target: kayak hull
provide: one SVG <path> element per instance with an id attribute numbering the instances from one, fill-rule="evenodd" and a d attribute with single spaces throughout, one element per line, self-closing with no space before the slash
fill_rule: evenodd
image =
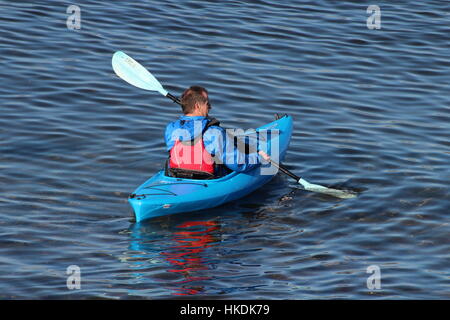
<path id="1" fill-rule="evenodd" d="M 271 180 L 276 173 L 276 169 L 261 166 L 250 171 L 241 173 L 233 172 L 221 178 L 209 180 L 184 179 L 164 176 L 164 169 L 160 171 L 137 188 L 128 200 L 133 209 L 135 217 L 137 222 L 155 217 L 172 214 L 196 211 L 216 207 L 245 196 L 256 190 Z M 273 157 L 270 151 L 278 149 L 279 153 L 279 161 L 283 160 L 289 144 L 292 132 L 292 118 L 286 115 L 281 118 L 257 129 L 257 131 L 269 130 L 273 132 L 277 130 L 278 135 L 269 134 L 268 153 Z"/>

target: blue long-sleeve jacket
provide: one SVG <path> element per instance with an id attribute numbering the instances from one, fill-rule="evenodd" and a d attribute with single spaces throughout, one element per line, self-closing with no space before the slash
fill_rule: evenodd
<path id="1" fill-rule="evenodd" d="M 203 141 L 206 151 L 225 165 L 232 171 L 243 172 L 253 169 L 261 164 L 257 152 L 247 154 L 241 151 L 234 145 L 234 141 L 228 138 L 225 129 L 212 125 L 203 133 Z M 203 132 L 205 127 L 211 119 L 201 116 L 181 116 L 179 119 L 168 124 L 165 131 L 165 141 L 167 146 L 167 150 L 170 151 L 174 145 L 176 140 L 184 141 L 194 139 Z"/>

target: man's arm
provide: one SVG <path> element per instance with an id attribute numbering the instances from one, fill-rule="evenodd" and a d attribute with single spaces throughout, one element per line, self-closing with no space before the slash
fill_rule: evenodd
<path id="1" fill-rule="evenodd" d="M 217 162 L 225 164 L 231 171 L 243 172 L 251 170 L 260 165 L 260 160 L 257 152 L 246 153 L 238 149 L 241 149 L 234 145 L 234 139 L 226 133 L 225 129 L 215 126 L 211 126 L 205 133 L 203 137 L 205 148 L 211 155 L 215 157 Z"/>

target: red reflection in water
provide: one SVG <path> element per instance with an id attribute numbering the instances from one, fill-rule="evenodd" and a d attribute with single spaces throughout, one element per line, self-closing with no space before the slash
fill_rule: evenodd
<path id="1" fill-rule="evenodd" d="M 182 285 L 174 290 L 180 291 L 173 294 L 177 295 L 194 295 L 199 293 L 203 290 L 202 286 L 194 287 L 196 286 L 185 287 L 186 284 L 193 281 L 208 280 L 210 277 L 198 275 L 203 270 L 208 270 L 207 261 L 205 261 L 204 250 L 219 240 L 213 233 L 219 229 L 217 221 L 190 221 L 178 225 L 177 228 L 184 229 L 188 229 L 174 233 L 174 240 L 178 245 L 170 247 L 170 252 L 162 252 L 161 254 L 166 256 L 166 260 L 175 267 L 167 271 L 183 274 L 185 278 L 183 281 L 175 282 Z"/>

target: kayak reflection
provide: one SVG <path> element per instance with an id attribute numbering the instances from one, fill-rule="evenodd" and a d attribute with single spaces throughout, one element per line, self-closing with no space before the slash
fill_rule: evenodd
<path id="1" fill-rule="evenodd" d="M 216 242 L 220 240 L 213 233 L 219 229 L 217 221 L 190 221 L 181 224 L 176 227 L 182 230 L 174 233 L 173 240 L 177 243 L 161 254 L 166 256 L 173 268 L 168 270 L 170 272 L 175 272 L 183 275 L 186 279 L 177 283 L 181 285 L 178 295 L 189 295 L 196 294 L 202 291 L 203 287 L 186 287 L 186 284 L 195 281 L 208 280 L 210 277 L 202 275 L 202 270 L 207 270 L 209 261 L 207 257 L 204 253 L 205 249 L 212 246 Z"/>
<path id="2" fill-rule="evenodd" d="M 201 293 L 204 289 L 204 282 L 212 278 L 207 273 L 211 268 L 212 260 L 208 255 L 208 249 L 221 240 L 220 235 L 220 226 L 218 222 L 214 220 L 197 221 L 193 220 L 179 223 L 174 226 L 159 226 L 167 230 L 163 230 L 166 238 L 169 231 L 169 241 L 165 241 L 158 236 L 158 231 L 153 228 L 148 224 L 143 225 L 139 224 L 135 224 L 132 230 L 132 240 L 130 244 L 130 249 L 137 254 L 145 256 L 147 252 L 152 257 L 151 261 L 161 261 L 161 257 L 167 262 L 164 267 L 168 273 L 173 274 L 178 279 L 181 275 L 181 280 L 171 281 L 169 287 L 173 292 L 174 295 L 193 295 Z M 159 251 L 156 257 L 155 250 Z M 155 267 L 160 266 L 159 262 Z"/>

